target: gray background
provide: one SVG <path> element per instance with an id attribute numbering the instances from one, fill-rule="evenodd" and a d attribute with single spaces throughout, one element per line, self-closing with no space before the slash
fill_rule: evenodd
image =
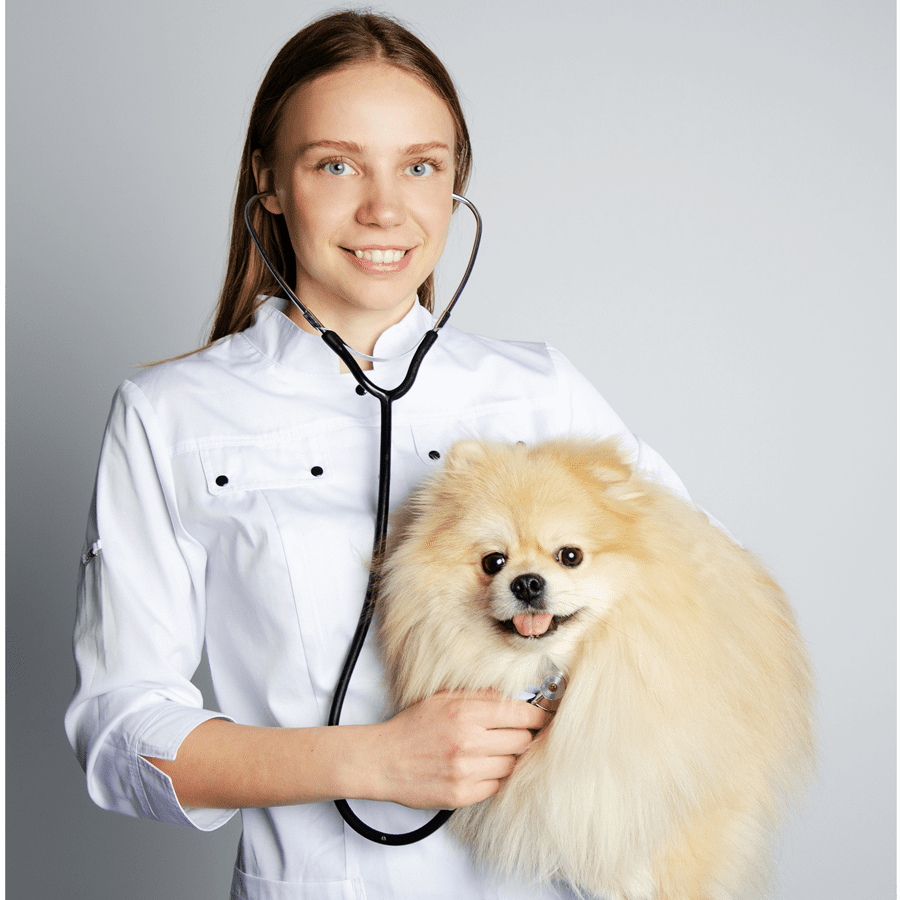
<path id="1" fill-rule="evenodd" d="M 486 218 L 483 254 L 453 322 L 469 331 L 554 342 L 592 379 L 629 425 L 663 454 L 702 503 L 770 564 L 792 597 L 815 661 L 820 692 L 821 768 L 814 788 L 784 836 L 779 865 L 782 898 L 894 898 L 895 623 L 894 8 L 888 0 L 510 2 L 399 0 L 390 7 L 435 48 L 460 85 L 474 140 L 476 167 L 470 194 Z M 272 56 L 286 39 L 327 5 L 277 0 L 156 0 L 148 2 L 8 0 L 8 21 L 8 636 L 8 879 L 14 898 L 225 898 L 237 839 L 237 822 L 210 836 L 105 813 L 92 806 L 60 722 L 74 683 L 70 644 L 76 573 L 99 443 L 112 392 L 134 364 L 187 351 L 199 343 L 222 276 L 234 179 L 251 99 Z M 453 243 L 468 243 L 467 221 Z"/>

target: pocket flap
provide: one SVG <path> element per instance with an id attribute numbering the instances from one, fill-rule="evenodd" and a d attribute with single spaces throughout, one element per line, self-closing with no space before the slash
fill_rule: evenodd
<path id="1" fill-rule="evenodd" d="M 285 489 L 328 479 L 330 474 L 328 460 L 324 449 L 319 440 L 306 437 L 302 440 L 293 440 L 259 444 L 236 445 L 201 449 L 200 454 L 208 489 L 214 495 L 261 489 Z"/>

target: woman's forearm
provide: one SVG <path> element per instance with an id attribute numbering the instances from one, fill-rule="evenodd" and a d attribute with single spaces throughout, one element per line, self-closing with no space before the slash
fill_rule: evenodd
<path id="1" fill-rule="evenodd" d="M 375 791 L 367 778 L 372 769 L 365 764 L 366 747 L 371 743 L 373 726 L 355 726 L 299 728 L 256 727 L 236 724 L 223 719 L 210 719 L 194 729 L 183 741 L 174 760 L 146 759 L 171 778 L 179 801 L 185 808 L 220 808 L 227 809 L 287 805 L 369 795 Z"/>

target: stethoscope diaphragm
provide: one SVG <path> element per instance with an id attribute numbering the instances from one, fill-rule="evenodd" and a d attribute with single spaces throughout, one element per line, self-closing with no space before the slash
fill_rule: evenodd
<path id="1" fill-rule="evenodd" d="M 562 673 L 557 671 L 546 676 L 542 681 L 536 695 L 529 702 L 539 708 L 552 713 L 556 711 L 542 704 L 542 701 L 557 701 L 561 699 L 564 694 L 567 683 L 567 679 Z"/>

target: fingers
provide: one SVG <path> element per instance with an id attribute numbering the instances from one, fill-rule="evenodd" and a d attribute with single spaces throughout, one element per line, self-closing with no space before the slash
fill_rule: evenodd
<path id="1" fill-rule="evenodd" d="M 485 731 L 481 738 L 481 748 L 484 756 L 508 756 L 516 758 L 522 755 L 528 748 L 532 742 L 533 738 L 532 732 L 527 729 L 491 729 Z"/>
<path id="2" fill-rule="evenodd" d="M 513 766 L 518 758 L 527 750 L 533 739 L 532 733 L 526 729 L 485 729 L 480 727 L 470 728 L 448 728 L 445 733 L 446 745 L 446 756 L 448 760 L 466 765 L 478 766 L 494 759 L 508 760 L 508 766 Z M 501 777 L 489 769 L 483 777 Z"/>
<path id="3" fill-rule="evenodd" d="M 547 722 L 550 716 L 547 712 L 527 702 L 515 700 L 505 700 L 501 702 L 491 703 L 496 719 L 495 728 L 508 728 L 534 730 L 541 729 Z"/>
<path id="4" fill-rule="evenodd" d="M 511 775 L 518 761 L 518 757 L 514 755 L 475 755 L 470 757 L 456 758 L 448 762 L 445 771 L 448 806 L 454 808 L 462 808 L 490 797 L 499 790 L 504 780 Z"/>
<path id="5" fill-rule="evenodd" d="M 492 690 L 480 692 L 444 692 L 434 697 L 460 701 L 460 715 L 469 717 L 471 721 L 486 729 L 524 729 L 530 731 L 538 730 L 548 723 L 549 713 L 525 701 L 513 700 Z"/>

